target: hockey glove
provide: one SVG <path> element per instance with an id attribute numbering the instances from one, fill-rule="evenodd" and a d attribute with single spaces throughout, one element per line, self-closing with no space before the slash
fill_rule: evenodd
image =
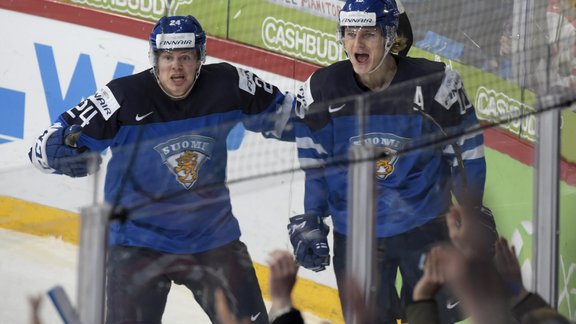
<path id="1" fill-rule="evenodd" d="M 54 170 L 56 174 L 64 174 L 73 177 L 82 177 L 89 174 L 89 164 L 88 166 L 89 155 L 86 147 L 80 148 L 76 147 L 76 143 L 82 131 L 82 127 L 78 125 L 73 125 L 66 127 L 61 127 L 58 122 L 50 128 L 51 132 L 45 143 L 45 156 L 41 156 L 46 159 L 48 166 Z M 97 165 L 101 164 L 101 157 L 97 154 Z M 30 158 L 33 159 L 31 151 Z"/>
<path id="2" fill-rule="evenodd" d="M 330 263 L 330 253 L 327 237 L 329 231 L 329 227 L 324 222 L 322 218 L 314 215 L 308 215 L 304 214 L 295 216 L 290 218 L 290 222 L 287 227 L 289 232 L 290 240 L 293 247 L 296 261 L 302 266 L 306 268 L 317 272 L 325 269 Z"/>
<path id="3" fill-rule="evenodd" d="M 482 233 L 483 240 L 481 241 L 483 248 L 483 252 L 485 252 L 487 257 L 492 258 L 495 254 L 495 245 L 497 240 L 499 236 L 496 225 L 494 217 L 491 210 L 484 206 L 473 206 L 472 209 L 472 213 L 475 217 L 476 222 L 479 226 L 478 230 Z"/>
<path id="4" fill-rule="evenodd" d="M 465 255 L 470 258 L 489 260 L 493 258 L 495 254 L 495 246 L 498 235 L 494 218 L 490 209 L 480 205 L 475 206 L 462 206 L 459 208 L 452 208 L 448 215 L 448 225 L 452 242 L 463 251 Z"/>

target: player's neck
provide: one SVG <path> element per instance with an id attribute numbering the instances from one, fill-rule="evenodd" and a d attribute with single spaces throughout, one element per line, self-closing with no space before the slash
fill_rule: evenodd
<path id="1" fill-rule="evenodd" d="M 387 88 L 391 83 L 396 73 L 397 69 L 397 65 L 395 60 L 391 55 L 387 55 L 385 58 L 383 63 L 376 70 L 371 73 L 361 74 L 363 75 L 356 75 L 361 83 L 372 91 L 381 91 Z"/>

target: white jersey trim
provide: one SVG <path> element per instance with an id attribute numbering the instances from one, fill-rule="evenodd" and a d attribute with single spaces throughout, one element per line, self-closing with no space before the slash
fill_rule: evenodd
<path id="1" fill-rule="evenodd" d="M 307 158 L 299 158 L 299 163 L 301 168 L 313 168 L 324 167 L 325 165 L 325 161 L 321 159 Z"/>
<path id="2" fill-rule="evenodd" d="M 485 147 L 481 146 L 471 150 L 469 150 L 462 153 L 462 159 L 463 161 L 472 160 L 483 158 L 484 158 L 485 154 L 484 153 L 484 148 Z M 454 158 L 452 160 L 452 166 L 457 168 L 458 164 L 458 159 Z"/>
<path id="3" fill-rule="evenodd" d="M 468 140 L 482 135 L 480 132 L 474 132 L 476 133 L 468 134 L 467 134 L 458 138 L 457 143 L 457 144 L 461 146 L 465 144 L 463 143 Z M 447 145 L 443 152 L 447 154 L 453 154 L 455 153 L 453 149 L 452 145 Z"/>
<path id="4" fill-rule="evenodd" d="M 311 137 L 296 137 L 296 141 L 298 149 L 314 149 L 317 153 L 322 154 L 327 154 L 327 152 L 323 147 L 322 145 L 315 143 L 314 142 Z"/>
<path id="5" fill-rule="evenodd" d="M 44 131 L 34 142 L 32 146 L 32 150 L 30 155 L 31 161 L 34 166 L 41 171 L 45 173 L 54 173 L 56 170 L 50 167 L 46 153 L 46 144 L 51 135 L 57 131 L 62 127 L 61 123 L 57 122 Z"/>

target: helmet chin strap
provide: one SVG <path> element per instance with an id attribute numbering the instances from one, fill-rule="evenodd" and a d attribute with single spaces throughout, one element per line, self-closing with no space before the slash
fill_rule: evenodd
<path id="1" fill-rule="evenodd" d="M 382 65 L 384 61 L 386 56 L 389 53 L 385 52 L 381 59 L 376 67 L 369 71 L 368 74 L 371 74 L 377 71 Z"/>
<path id="2" fill-rule="evenodd" d="M 368 72 L 368 74 L 371 74 L 377 71 L 382 65 L 383 64 L 386 57 L 389 53 L 394 42 L 393 38 L 392 40 L 386 39 L 385 47 L 385 51 L 382 57 L 377 66 Z"/>

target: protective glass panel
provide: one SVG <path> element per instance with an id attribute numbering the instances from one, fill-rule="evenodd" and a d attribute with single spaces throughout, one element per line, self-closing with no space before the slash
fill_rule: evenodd
<path id="1" fill-rule="evenodd" d="M 201 304 L 213 315 L 214 286 L 222 288 L 232 313 L 262 321 L 265 312 L 251 308 L 261 294 L 267 311 L 270 307 L 270 252 L 277 249 L 295 251 L 286 228 L 290 217 L 309 212 L 323 218 L 329 229 L 327 244 L 331 253 L 317 260 L 302 260 L 293 299 L 310 324 L 325 319 L 341 324 L 343 319 L 334 271 L 350 267 L 344 236 L 350 234 L 348 216 L 353 196 L 380 215 L 373 225 L 377 237 L 392 237 L 437 221 L 414 238 L 394 242 L 395 257 L 407 250 L 414 252 L 405 273 L 376 269 L 375 275 L 388 276 L 402 296 L 403 275 L 414 282 L 425 265 L 424 252 L 415 248 L 438 239 L 449 204 L 479 205 L 481 173 L 477 159 L 485 157 L 486 175 L 481 204 L 493 211 L 497 232 L 514 246 L 525 288 L 532 291 L 535 225 L 534 144 L 537 140 L 537 117 L 548 111 L 561 109 L 560 232 L 558 263 L 558 308 L 563 315 L 575 321 L 573 210 L 576 120 L 570 107 L 574 101 L 574 1 L 520 1 L 402 0 L 412 30 L 398 29 L 411 45 L 408 56 L 442 62 L 462 80 L 429 62 L 409 63 L 400 56 L 396 80 L 385 90 L 366 94 L 352 76 L 351 69 L 343 76 L 327 78 L 313 85 L 329 94 L 306 107 L 296 105 L 293 142 L 266 138 L 255 128 L 274 124 L 274 120 L 248 114 L 211 116 L 206 123 L 179 121 L 165 126 L 152 123 L 132 131 L 103 152 L 100 171 L 90 177 L 76 178 L 41 173 L 27 162 L 26 152 L 44 126 L 38 122 L 52 120 L 114 78 L 148 69 L 146 34 L 137 39 L 105 33 L 106 25 L 96 35 L 92 20 L 118 24 L 116 19 L 91 15 L 73 22 L 69 13 L 50 1 L 51 18 L 66 20 L 58 24 L 8 9 L 1 11 L 6 29 L 17 24 L 35 25 L 33 36 L 24 33 L 9 38 L 0 53 L 6 64 L 4 83 L 0 84 L 0 97 L 9 109 L 0 109 L 0 203 L 4 260 L 15 260 L 0 267 L 9 289 L 1 301 L 0 322 L 26 322 L 30 306 L 26 299 L 60 284 L 78 309 L 79 215 L 85 207 L 109 205 L 112 209 L 110 242 L 156 249 L 160 254 L 144 249 L 113 249 L 114 265 L 138 256 L 139 264 L 125 268 L 129 279 L 121 281 L 128 294 L 145 299 L 144 292 L 157 291 L 168 298 L 162 319 L 165 323 L 210 322 Z M 82 7 L 153 21 L 166 14 L 197 16 L 209 36 L 207 64 L 227 61 L 255 72 L 260 78 L 296 95 L 300 85 L 317 69 L 348 58 L 336 34 L 338 14 L 345 1 L 205 1 L 141 2 L 119 1 L 111 2 L 66 0 Z M 39 315 L 45 322 L 57 322 L 59 316 L 46 297 Z M 367 265 L 354 274 L 366 279 L 369 264 L 383 255 L 364 248 L 352 253 L 366 254 Z M 349 147 L 374 146 L 372 156 L 351 157 Z M 365 167 L 354 175 L 362 177 L 356 187 L 350 173 L 356 164 Z M 259 56 L 259 48 L 289 57 L 280 61 L 276 55 Z M 13 69 L 30 62 L 39 64 L 24 72 Z M 209 95 L 220 98 L 233 96 L 231 89 Z M 458 303 L 446 298 L 439 304 L 446 309 Z M 155 300 L 150 310 L 160 311 L 162 303 Z M 87 250 L 88 260 L 103 250 Z M 152 116 L 137 113 L 136 122 Z M 237 238 L 246 244 L 226 245 Z M 21 269 L 39 269 L 32 276 Z M 71 46 L 64 34 L 79 42 Z M 479 133 L 483 139 L 483 151 L 478 147 Z M 303 266 L 323 268 L 318 273 Z M 29 48 L 16 54 L 13 48 Z M 379 189 L 371 193 L 368 183 Z M 170 280 L 157 280 L 160 273 Z"/>

